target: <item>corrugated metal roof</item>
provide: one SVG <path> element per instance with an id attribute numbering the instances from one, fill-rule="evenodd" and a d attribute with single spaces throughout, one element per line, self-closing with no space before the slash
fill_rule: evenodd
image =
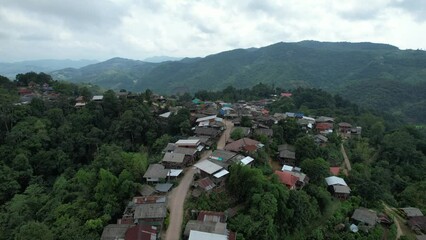
<path id="1" fill-rule="evenodd" d="M 331 186 L 332 185 L 339 185 L 348 186 L 343 178 L 338 177 L 334 176 L 332 176 L 325 178 L 325 179 L 327 183 L 327 185 Z"/>
<path id="2" fill-rule="evenodd" d="M 228 239 L 227 235 L 223 235 L 219 234 L 209 233 L 192 230 L 191 230 L 189 235 L 189 239 L 187 240 L 226 240 Z"/>
<path id="3" fill-rule="evenodd" d="M 218 171 L 223 168 L 221 166 L 214 163 L 206 159 L 202 161 L 195 164 L 194 166 L 205 172 L 209 174 L 212 174 Z"/>
<path id="4" fill-rule="evenodd" d="M 254 158 L 253 158 L 249 156 L 246 157 L 240 160 L 241 164 L 244 165 L 244 166 L 249 164 L 254 161 Z"/>
<path id="5" fill-rule="evenodd" d="M 215 178 L 220 178 L 230 173 L 228 172 L 230 171 L 228 171 L 224 169 L 215 174 L 214 175 Z"/>

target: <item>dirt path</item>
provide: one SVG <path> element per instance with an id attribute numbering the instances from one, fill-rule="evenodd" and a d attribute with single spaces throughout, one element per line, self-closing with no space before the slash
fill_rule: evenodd
<path id="1" fill-rule="evenodd" d="M 341 145 L 341 151 L 344 158 L 344 161 L 347 171 L 351 171 L 352 167 L 351 169 L 351 164 L 349 159 L 346 153 L 345 149 L 343 145 L 343 142 Z"/>
<path id="2" fill-rule="evenodd" d="M 185 173 L 184 177 L 179 183 L 178 187 L 174 188 L 169 196 L 168 202 L 168 206 L 170 210 L 170 219 L 168 228 L 166 232 L 165 240 L 179 240 L 180 238 L 181 229 L 183 218 L 183 212 L 184 202 L 188 191 L 193 179 L 195 171 L 194 167 L 190 167 Z"/>
<path id="3" fill-rule="evenodd" d="M 230 134 L 232 130 L 234 125 L 233 125 L 232 121 L 228 120 L 224 120 L 225 126 L 226 124 L 226 129 L 221 136 L 217 143 L 217 149 L 223 149 L 225 147 L 226 143 L 226 141 L 230 138 Z"/>
<path id="4" fill-rule="evenodd" d="M 398 239 L 403 235 L 404 235 L 400 224 L 401 224 L 396 212 L 395 213 L 394 209 L 390 208 L 387 204 L 383 203 L 385 210 L 386 213 L 390 216 L 392 216 L 394 221 L 397 228 L 397 232 L 396 239 Z"/>
<path id="5" fill-rule="evenodd" d="M 172 190 L 168 197 L 168 207 L 170 210 L 170 219 L 168 228 L 165 235 L 165 240 L 179 240 L 181 235 L 181 231 L 183 220 L 184 207 L 184 203 L 193 180 L 195 172 L 195 167 L 191 166 L 192 167 L 187 168 L 182 179 L 177 187 Z M 225 123 L 227 128 L 224 132 L 220 138 L 217 143 L 217 149 L 223 149 L 233 127 L 233 123 L 231 121 L 225 120 Z M 206 151 L 200 158 L 201 160 L 211 155 L 212 151 Z"/>

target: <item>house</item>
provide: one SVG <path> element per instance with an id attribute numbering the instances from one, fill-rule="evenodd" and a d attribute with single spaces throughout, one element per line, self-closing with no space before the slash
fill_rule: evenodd
<path id="1" fill-rule="evenodd" d="M 298 177 L 295 176 L 290 173 L 291 172 L 285 171 L 280 171 L 276 170 L 274 174 L 278 176 L 280 182 L 285 185 L 285 186 L 291 190 L 296 189 L 296 184 L 298 180 Z"/>
<path id="2" fill-rule="evenodd" d="M 351 220 L 355 223 L 356 223 L 359 229 L 363 229 L 367 231 L 375 226 L 378 221 L 378 217 L 376 213 L 372 210 L 371 210 L 364 208 L 358 208 L 357 210 L 356 208 L 351 218 Z"/>
<path id="3" fill-rule="evenodd" d="M 338 122 L 339 131 L 343 133 L 347 133 L 349 132 L 350 134 L 352 127 L 352 125 L 346 122 L 340 122 L 339 124 Z"/>
<path id="4" fill-rule="evenodd" d="M 407 219 L 414 217 L 421 216 L 423 216 L 423 214 L 420 209 L 411 207 L 407 207 L 405 208 L 400 208 L 399 210 L 402 215 Z"/>
<path id="5" fill-rule="evenodd" d="M 96 95 L 92 97 L 92 101 L 97 102 L 102 102 L 103 100 L 103 96 L 101 95 Z"/>
<path id="6" fill-rule="evenodd" d="M 191 140 L 196 139 L 200 140 L 200 145 L 204 146 L 208 149 L 215 143 L 214 139 L 213 139 L 208 136 L 191 136 L 193 137 L 188 137 L 188 140 L 193 139 Z"/>
<path id="7" fill-rule="evenodd" d="M 200 211 L 197 217 L 197 220 L 191 220 L 186 224 L 184 232 L 184 236 L 194 240 L 199 240 L 203 239 L 208 240 L 222 240 L 220 239 L 229 240 L 236 240 L 236 234 L 232 232 L 227 229 L 226 216 L 223 212 Z"/>
<path id="8" fill-rule="evenodd" d="M 194 187 L 198 188 L 203 191 L 208 192 L 212 190 L 216 185 L 209 177 L 205 177 L 205 178 L 200 179 L 196 181 L 193 185 Z"/>
<path id="9" fill-rule="evenodd" d="M 223 148 L 228 151 L 239 152 L 246 152 L 251 153 L 249 152 L 254 152 L 263 147 L 263 144 L 255 140 L 248 138 L 244 138 L 237 140 L 228 144 Z"/>
<path id="10" fill-rule="evenodd" d="M 20 96 L 29 95 L 33 93 L 32 90 L 31 90 L 27 88 L 20 88 L 18 91 L 18 93 Z"/>
<path id="11" fill-rule="evenodd" d="M 229 239 L 227 235 L 211 233 L 199 231 L 194 230 L 190 230 L 189 236 L 188 240 L 227 240 Z"/>
<path id="12" fill-rule="evenodd" d="M 426 216 L 415 216 L 417 217 L 413 217 L 407 220 L 407 224 L 410 228 L 412 230 L 418 234 L 422 234 L 420 233 L 426 234 Z"/>
<path id="13" fill-rule="evenodd" d="M 333 123 L 323 122 L 317 122 L 315 126 L 315 129 L 321 133 L 331 133 L 333 130 Z"/>
<path id="14" fill-rule="evenodd" d="M 175 143 L 168 143 L 166 147 L 163 149 L 162 153 L 171 152 L 173 152 L 176 147 L 177 147 Z"/>
<path id="15" fill-rule="evenodd" d="M 280 163 L 284 165 L 284 164 L 289 165 L 295 165 L 296 161 L 295 152 L 293 152 L 289 150 L 283 150 L 279 152 L 279 159 Z"/>
<path id="16" fill-rule="evenodd" d="M 217 149 L 218 150 L 213 151 L 209 157 L 209 159 L 211 159 L 224 162 L 229 162 L 235 157 L 238 155 L 237 153 L 229 151 Z"/>
<path id="17" fill-rule="evenodd" d="M 325 178 L 325 179 L 328 186 L 328 190 L 335 198 L 342 199 L 346 199 L 348 198 L 351 191 L 351 190 L 343 178 L 338 177 L 334 176 L 332 176 Z"/>
<path id="18" fill-rule="evenodd" d="M 227 218 L 224 212 L 205 211 L 200 211 L 197 218 L 198 221 L 209 222 L 217 222 L 226 223 Z"/>
<path id="19" fill-rule="evenodd" d="M 323 116 L 321 116 L 316 119 L 314 120 L 318 123 L 334 123 L 334 118 Z"/>
<path id="20" fill-rule="evenodd" d="M 211 138 L 216 138 L 221 135 L 221 130 L 216 128 L 208 127 L 200 127 L 196 126 L 195 129 L 194 133 L 198 136 L 209 136 Z"/>
<path id="21" fill-rule="evenodd" d="M 223 183 L 223 182 L 229 173 L 229 172 L 220 165 L 213 162 L 207 159 L 204 160 L 199 162 L 194 165 L 195 167 L 199 169 L 201 177 L 211 177 L 212 180 L 217 184 Z"/>
<path id="22" fill-rule="evenodd" d="M 175 144 L 177 145 L 175 146 L 181 147 L 194 148 L 198 148 L 200 144 L 201 143 L 199 139 L 180 139 L 182 140 L 178 140 Z"/>
<path id="23" fill-rule="evenodd" d="M 254 158 L 253 158 L 249 156 L 248 156 L 244 158 L 239 161 L 240 164 L 244 166 L 251 166 L 254 161 Z"/>
<path id="24" fill-rule="evenodd" d="M 319 145 L 323 145 L 327 143 L 328 142 L 328 138 L 325 136 L 321 134 L 316 134 L 314 137 L 314 142 Z"/>
<path id="25" fill-rule="evenodd" d="M 184 161 L 183 166 L 188 166 L 188 165 L 193 163 L 198 157 L 198 153 L 197 149 L 192 148 L 188 148 L 178 147 L 173 150 L 173 153 L 178 154 L 184 154 Z"/>
<path id="26" fill-rule="evenodd" d="M 110 240 L 125 239 L 125 235 L 127 231 L 131 225 L 129 224 L 110 224 L 106 226 L 105 226 L 102 233 L 101 238 L 101 240 Z"/>
<path id="27" fill-rule="evenodd" d="M 351 128 L 351 134 L 360 136 L 362 132 L 362 127 L 358 126 L 357 127 Z"/>
<path id="28" fill-rule="evenodd" d="M 158 237 L 158 230 L 156 226 L 152 226 L 143 224 L 138 224 L 128 229 L 126 233 L 125 232 L 125 236 L 124 240 L 156 240 Z"/>
<path id="29" fill-rule="evenodd" d="M 195 164 L 194 166 L 200 170 L 200 175 L 203 177 L 207 177 L 212 175 L 222 169 L 223 167 L 210 161 L 207 159 L 205 159 Z"/>
<path id="30" fill-rule="evenodd" d="M 309 181 L 309 179 L 306 175 L 306 174 L 302 173 L 300 168 L 287 165 L 284 165 L 281 171 L 276 171 L 276 174 L 279 178 L 282 183 L 286 185 L 289 189 L 300 189 L 304 187 Z"/>
<path id="31" fill-rule="evenodd" d="M 283 92 L 279 95 L 282 97 L 286 98 L 290 98 L 292 95 L 292 93 L 288 92 Z"/>
<path id="32" fill-rule="evenodd" d="M 140 204 L 136 205 L 135 209 L 134 210 L 134 219 L 138 221 L 138 223 L 142 223 L 154 226 L 161 226 L 165 217 L 166 217 L 167 211 L 167 204 L 164 202 L 159 202 L 157 203 L 150 203 Z"/>
<path id="33" fill-rule="evenodd" d="M 177 147 L 174 151 L 175 152 L 166 152 L 162 159 L 161 164 L 163 164 L 165 168 L 184 168 L 186 165 L 185 158 L 185 154 L 180 153 L 176 153 L 176 152 Z"/>
<path id="34" fill-rule="evenodd" d="M 278 159 L 282 165 L 292 165 L 294 166 L 296 162 L 295 149 L 296 148 L 292 145 L 286 144 L 282 144 L 277 147 L 278 149 Z"/>
<path id="35" fill-rule="evenodd" d="M 147 182 L 158 182 L 167 178 L 168 171 L 163 165 L 159 164 L 150 164 L 148 168 L 143 177 L 144 178 L 145 178 Z"/>

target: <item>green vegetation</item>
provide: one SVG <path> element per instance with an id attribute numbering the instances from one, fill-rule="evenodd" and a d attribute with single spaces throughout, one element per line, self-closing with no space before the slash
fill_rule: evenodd
<path id="1" fill-rule="evenodd" d="M 29 73 L 19 75 L 16 82 L 11 82 L 6 78 L 0 76 L 0 95 L 2 100 L 0 106 L 0 239 L 99 239 L 104 226 L 115 221 L 122 213 L 129 200 L 138 193 L 143 175 L 149 163 L 158 159 L 158 154 L 174 133 L 186 134 L 188 129 L 180 123 L 189 120 L 188 112 L 182 110 L 168 122 L 160 124 L 155 115 L 155 110 L 142 95 L 134 99 L 118 99 L 113 91 L 105 91 L 102 103 L 88 102 L 84 108 L 78 109 L 74 107 L 76 97 L 83 94 L 87 100 L 91 94 L 87 87 L 52 80 L 49 75 Z M 17 86 L 23 86 L 31 82 L 39 84 L 50 83 L 53 87 L 53 91 L 61 95 L 56 101 L 50 101 L 35 97 L 30 104 L 14 105 L 18 101 Z"/>
<path id="2" fill-rule="evenodd" d="M 391 45 L 368 43 L 333 43 L 308 41 L 293 43 L 279 43 L 256 49 L 239 49 L 220 53 L 197 59 L 184 59 L 180 61 L 159 63 L 149 63 L 133 60 L 116 58 L 100 63 L 87 66 L 80 69 L 66 69 L 53 72 L 55 79 L 94 83 L 106 88 L 122 88 L 142 91 L 149 89 L 161 93 L 174 93 L 195 92 L 200 90 L 219 90 L 232 86 L 240 89 L 251 87 L 260 82 L 277 87 L 288 89 L 295 89 L 299 87 L 321 88 L 329 92 L 339 93 L 347 99 L 362 106 L 382 111 L 388 111 L 412 122 L 425 122 L 425 100 L 424 93 L 426 89 L 425 79 L 426 75 L 424 68 L 426 61 L 426 52 L 419 50 L 401 50 Z M 235 91 L 225 95 L 224 99 L 248 100 L 252 97 L 242 91 Z M 198 97 L 214 100 L 211 93 L 204 91 Z M 262 91 L 257 92 L 261 95 Z"/>
<path id="3" fill-rule="evenodd" d="M 158 161 L 161 150 L 172 139 L 191 134 L 190 111 L 184 107 L 167 120 L 159 120 L 154 116 L 160 112 L 150 99 L 152 93 L 148 91 L 132 99 L 117 98 L 112 90 L 105 91 L 102 103 L 89 102 L 83 109 L 74 109 L 74 99 L 81 94 L 87 100 L 92 94 L 87 87 L 52 80 L 49 75 L 29 73 L 21 75 L 15 83 L 0 76 L 0 119 L 0 239 L 27 239 L 28 235 L 35 239 L 98 239 L 104 226 L 115 221 L 131 197 L 138 194 L 142 177 L 149 163 Z M 317 145 L 311 136 L 314 132 L 309 129 L 302 129 L 295 120 L 288 119 L 279 121 L 274 127 L 274 134 L 271 140 L 262 135 L 257 137 L 266 146 L 254 154 L 255 162 L 253 168 L 232 164 L 226 186 L 222 191 L 202 195 L 197 199 L 191 198 L 186 207 L 190 209 L 224 211 L 229 208 L 238 207 L 237 215 L 229 219 L 228 225 L 231 230 L 238 232 L 239 239 L 380 239 L 386 229 L 378 225 L 370 234 L 347 232 L 348 218 L 356 207 L 368 207 L 381 211 L 384 202 L 392 206 L 415 206 L 426 212 L 424 173 L 426 169 L 426 137 L 424 128 L 405 125 L 403 121 L 381 112 L 366 110 L 342 98 L 319 89 L 296 88 L 291 98 L 278 98 L 267 107 L 272 114 L 285 111 L 302 112 L 308 115 L 336 117 L 336 122 L 346 121 L 362 128 L 362 137 L 348 139 L 343 142 L 353 163 L 349 176 L 343 176 L 352 189 L 351 196 L 347 201 L 339 202 L 332 199 L 322 179 L 328 175 L 328 167 L 341 164 L 340 146 L 343 140 L 336 134 L 328 135 L 329 140 L 326 146 Z M 284 143 L 294 144 L 299 165 L 312 181 L 301 190 L 289 190 L 279 182 L 270 165 L 270 159 L 275 157 L 277 146 Z M 42 84 L 44 80 L 52 84 L 54 92 L 61 93 L 57 100 L 51 101 L 35 98 L 30 104 L 16 105 L 18 86 L 33 82 Z M 247 90 L 253 100 L 263 98 L 282 90 L 263 84 L 259 84 Z M 203 92 L 217 99 L 237 100 L 245 94 L 244 90 L 232 88 L 217 92 Z M 248 118 L 240 120 L 244 126 L 251 126 L 252 122 Z M 391 47 L 383 46 L 382 52 L 393 51 Z"/>

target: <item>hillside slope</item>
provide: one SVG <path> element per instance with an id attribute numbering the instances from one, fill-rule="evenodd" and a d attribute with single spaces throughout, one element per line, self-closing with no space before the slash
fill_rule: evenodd
<path id="1" fill-rule="evenodd" d="M 56 71 L 52 73 L 55 78 L 77 82 L 93 82 L 103 87 L 119 89 L 123 88 L 134 91 L 142 91 L 150 89 L 156 92 L 170 94 L 186 92 L 195 92 L 199 90 L 219 90 L 229 86 L 240 88 L 250 87 L 260 82 L 288 89 L 300 87 L 314 87 L 341 94 L 345 97 L 357 103 L 378 109 L 384 109 L 402 114 L 407 106 L 418 105 L 426 100 L 423 89 L 426 81 L 426 52 L 418 50 L 401 50 L 394 46 L 385 44 L 363 43 L 302 41 L 295 43 L 278 43 L 261 48 L 239 49 L 223 52 L 202 58 L 186 58 L 179 61 L 172 61 L 160 63 L 150 63 L 133 60 L 116 58 L 100 63 L 91 65 L 78 69 L 67 69 Z M 414 96 L 410 95 L 414 91 Z"/>

